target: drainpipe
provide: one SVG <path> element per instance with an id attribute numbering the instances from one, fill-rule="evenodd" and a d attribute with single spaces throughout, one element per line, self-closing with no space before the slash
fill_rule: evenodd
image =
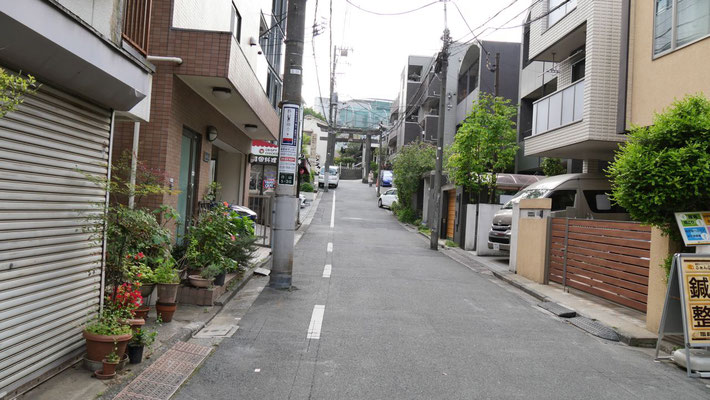
<path id="1" fill-rule="evenodd" d="M 128 206 L 130 209 L 134 209 L 135 197 L 134 193 L 135 191 L 135 187 L 137 168 L 137 163 L 138 149 L 140 130 L 140 122 L 134 122 L 133 143 L 133 147 L 131 157 L 130 187 L 130 192 L 128 200 Z"/>
<path id="2" fill-rule="evenodd" d="M 147 61 L 154 62 L 167 62 L 176 63 L 179 65 L 183 63 L 183 62 L 182 58 L 178 57 L 174 57 L 156 56 L 149 55 L 146 57 Z"/>

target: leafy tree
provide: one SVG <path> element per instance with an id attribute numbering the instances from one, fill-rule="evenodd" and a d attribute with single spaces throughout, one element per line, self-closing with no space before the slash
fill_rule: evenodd
<path id="1" fill-rule="evenodd" d="M 416 141 L 403 146 L 397 154 L 393 164 L 394 184 L 397 188 L 398 202 L 400 209 L 405 209 L 413 212 L 412 207 L 412 198 L 419 188 L 422 178 L 422 174 L 435 169 L 436 152 L 434 146 L 420 141 Z"/>
<path id="2" fill-rule="evenodd" d="M 674 212 L 707 210 L 710 206 L 710 101 L 701 95 L 687 97 L 674 103 L 662 113 L 655 115 L 653 125 L 646 127 L 632 127 L 627 142 L 616 155 L 614 161 L 607 171 L 612 183 L 612 196 L 615 201 L 628 210 L 633 219 L 659 228 L 675 240 L 680 240 L 680 234 L 675 222 Z"/>
<path id="3" fill-rule="evenodd" d="M 483 93 L 474 104 L 472 110 L 458 130 L 452 145 L 447 151 L 448 156 L 445 168 L 449 177 L 454 183 L 463 187 L 471 193 L 477 193 L 484 189 L 488 190 L 491 203 L 494 199 L 496 183 L 496 174 L 501 173 L 512 167 L 518 147 L 516 143 L 516 134 L 514 118 L 517 112 L 516 106 L 510 104 L 509 100 Z"/>
<path id="4" fill-rule="evenodd" d="M 304 107 L 304 115 L 310 115 L 323 121 L 327 121 L 325 117 L 320 113 L 316 111 L 312 108 L 308 107 Z"/>
<path id="5" fill-rule="evenodd" d="M 0 119 L 13 110 L 22 103 L 23 97 L 37 90 L 38 86 L 34 77 L 30 75 L 26 78 L 16 75 L 8 73 L 0 67 Z"/>
<path id="6" fill-rule="evenodd" d="M 559 158 L 548 158 L 546 157 L 541 160 L 541 166 L 543 173 L 547 176 L 551 176 L 563 174 L 567 172 L 566 168 L 564 166 Z"/>

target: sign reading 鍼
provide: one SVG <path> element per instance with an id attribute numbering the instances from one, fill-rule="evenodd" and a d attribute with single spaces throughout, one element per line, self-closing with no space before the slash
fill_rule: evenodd
<path id="1" fill-rule="evenodd" d="M 668 282 L 668 286 L 659 330 L 656 351 L 656 360 L 668 359 L 670 357 L 659 357 L 661 342 L 665 335 L 672 335 L 683 334 L 685 347 L 685 365 L 690 366 L 690 348 L 710 348 L 710 254 L 674 254 Z M 691 369 L 687 368 L 688 377 L 694 375 Z M 706 377 L 706 373 L 699 372 L 700 376 Z"/>
<path id="2" fill-rule="evenodd" d="M 710 211 L 704 212 L 685 212 L 675 213 L 676 220 L 686 246 L 710 245 Z"/>
<path id="3" fill-rule="evenodd" d="M 684 287 L 684 303 L 689 344 L 701 343 L 710 343 L 710 257 L 679 257 L 681 285 Z"/>

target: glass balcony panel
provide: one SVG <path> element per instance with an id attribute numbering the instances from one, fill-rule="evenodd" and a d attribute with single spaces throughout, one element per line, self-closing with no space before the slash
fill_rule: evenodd
<path id="1" fill-rule="evenodd" d="M 584 93 L 585 81 L 580 81 L 579 83 L 575 84 L 574 89 L 574 120 L 577 121 L 583 119 L 584 99 Z"/>
<path id="2" fill-rule="evenodd" d="M 540 133 L 548 131 L 549 98 L 543 100 L 536 104 L 536 133 Z"/>
<path id="3" fill-rule="evenodd" d="M 549 110 L 548 129 L 551 130 L 555 129 L 561 126 L 562 100 L 563 91 L 550 97 Z"/>
<path id="4" fill-rule="evenodd" d="M 562 93 L 562 125 L 568 124 L 574 121 L 574 87 L 565 89 Z"/>

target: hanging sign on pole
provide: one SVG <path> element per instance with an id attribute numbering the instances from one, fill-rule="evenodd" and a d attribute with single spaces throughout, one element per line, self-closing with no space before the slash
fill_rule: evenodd
<path id="1" fill-rule="evenodd" d="M 281 130 L 282 136 L 279 146 L 278 183 L 280 185 L 294 186 L 296 181 L 295 177 L 296 175 L 298 156 L 298 136 L 300 121 L 300 106 L 295 104 L 284 104 L 282 108 L 281 122 L 282 126 Z"/>

